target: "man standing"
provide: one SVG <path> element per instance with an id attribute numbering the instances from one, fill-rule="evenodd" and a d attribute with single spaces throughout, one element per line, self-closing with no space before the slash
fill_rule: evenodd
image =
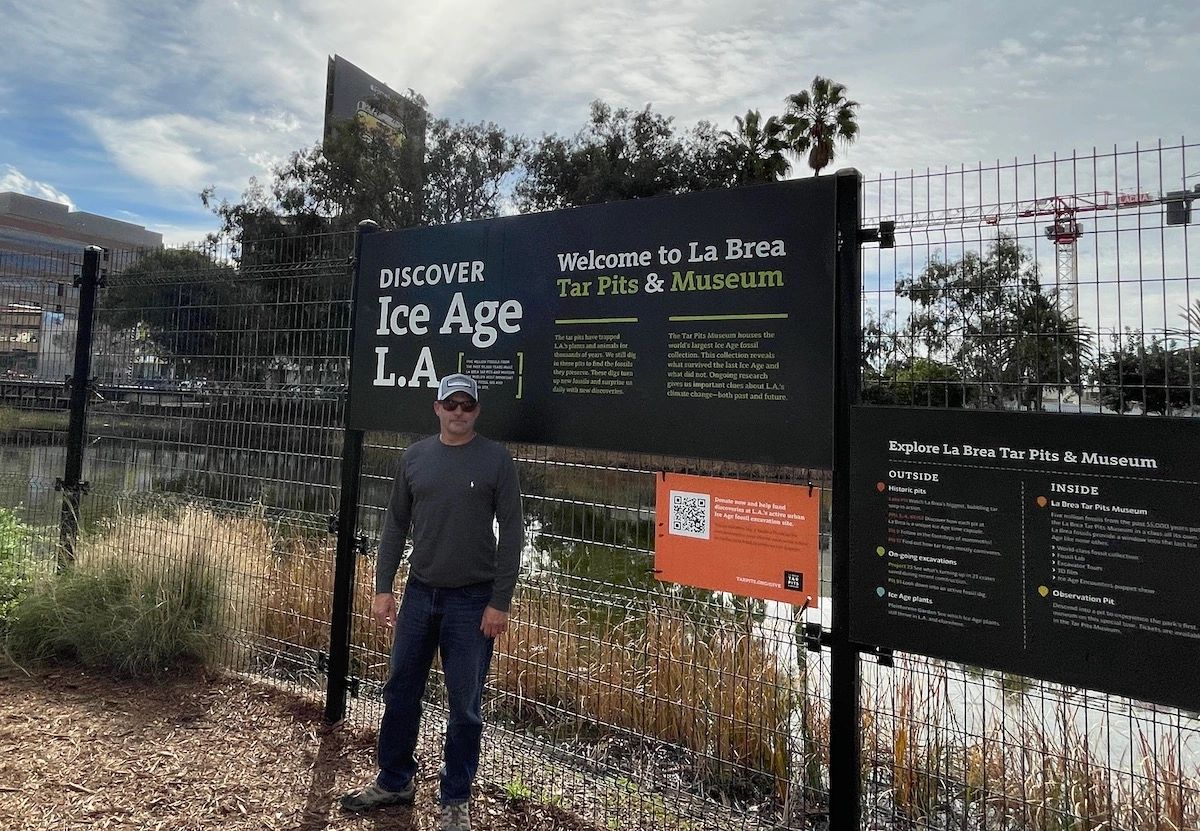
<path id="1" fill-rule="evenodd" d="M 449 707 L 440 782 L 441 828 L 450 831 L 469 831 L 469 793 L 479 762 L 482 728 L 481 697 L 492 654 L 494 638 L 507 628 L 509 608 L 518 573 L 524 531 L 517 468 L 505 447 L 474 432 L 480 409 L 477 382 L 467 375 L 454 374 L 442 378 L 433 408 L 441 426 L 438 434 L 414 443 L 405 451 L 393 487 L 380 540 L 372 612 L 382 622 L 395 628 L 390 677 L 384 689 L 384 711 L 379 731 L 378 752 L 379 774 L 374 782 L 341 798 L 342 808 L 355 811 L 414 801 L 417 745 L 422 699 L 435 651 L 440 651 Z M 410 532 L 413 544 L 409 572 L 397 618 L 393 581 Z M 493 517 L 499 524 L 499 540 L 493 532 Z"/>

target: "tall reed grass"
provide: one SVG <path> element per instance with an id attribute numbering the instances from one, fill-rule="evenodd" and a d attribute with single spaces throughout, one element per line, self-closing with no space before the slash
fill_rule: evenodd
<path id="1" fill-rule="evenodd" d="M 876 684 L 870 695 L 865 716 L 866 791 L 873 794 L 873 810 L 897 828 L 1017 829 L 1024 831 L 1181 831 L 1200 828 L 1200 771 L 1194 756 L 1186 772 L 1174 733 L 1167 731 L 1154 740 L 1138 725 L 1132 738 L 1138 753 L 1127 770 L 1118 760 L 1104 757 L 1080 724 L 1084 719 L 1077 706 L 1061 698 L 1049 712 L 1031 685 L 1000 684 L 1001 691 L 1011 699 L 986 729 L 974 737 L 956 722 L 946 691 L 948 667 L 932 661 L 909 671 L 897 670 L 892 684 Z"/>
<path id="2" fill-rule="evenodd" d="M 796 793 L 811 805 L 828 788 L 829 707 L 815 679 L 787 669 L 778 640 L 765 636 L 745 613 L 695 615 L 695 605 L 658 594 L 620 605 L 563 589 L 552 575 L 525 581 L 515 602 L 511 629 L 497 641 L 490 704 L 502 717 L 573 740 L 623 737 L 674 750 L 674 764 L 690 764 L 689 779 L 721 793 L 752 792 L 794 802 Z M 301 654 L 327 650 L 334 555 L 332 538 L 290 532 L 258 512 L 224 514 L 195 504 L 121 514 L 79 540 L 77 565 L 65 575 L 39 578 L 21 606 L 7 644 L 15 655 L 67 658 L 135 674 L 238 661 L 234 648 Z M 865 791 L 891 827 L 945 827 L 1015 831 L 1128 829 L 1132 831 L 1180 831 L 1200 828 L 1200 772 L 1171 729 L 1147 735 L 1139 726 L 1128 768 L 1100 755 L 1066 705 L 1048 721 L 1029 686 L 1010 686 L 1005 694 L 1032 705 L 972 733 L 954 721 L 944 664 L 900 664 L 865 689 L 862 716 Z M 360 566 L 355 582 L 354 670 L 361 677 L 384 679 L 391 632 L 369 620 L 372 570 Z"/>
<path id="3" fill-rule="evenodd" d="M 36 581 L 11 613 L 5 641 L 8 654 L 18 662 L 70 661 L 124 675 L 153 676 L 184 668 L 208 666 L 216 664 L 222 640 L 235 624 L 240 607 L 231 601 L 226 569 L 212 557 L 214 551 L 245 543 L 245 531 L 256 537 L 258 524 L 248 518 L 227 523 L 189 507 L 178 514 L 122 517 L 79 539 L 74 565 L 61 573 L 46 574 Z M 204 534 L 195 533 L 197 521 L 207 526 Z"/>

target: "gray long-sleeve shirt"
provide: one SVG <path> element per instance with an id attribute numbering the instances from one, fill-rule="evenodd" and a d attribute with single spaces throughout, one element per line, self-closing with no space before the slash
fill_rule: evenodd
<path id="1" fill-rule="evenodd" d="M 523 538 L 521 498 L 515 462 L 503 445 L 478 435 L 464 445 L 444 445 L 436 434 L 415 443 L 404 452 L 392 491 L 380 539 L 375 582 L 376 592 L 390 592 L 410 531 L 413 545 L 409 574 L 431 587 L 450 588 L 490 581 L 494 588 L 489 606 L 507 613 L 518 575 Z M 499 524 L 499 540 L 493 532 L 493 516 Z"/>

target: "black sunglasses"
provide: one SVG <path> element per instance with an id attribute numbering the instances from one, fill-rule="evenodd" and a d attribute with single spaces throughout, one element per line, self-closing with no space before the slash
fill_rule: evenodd
<path id="1" fill-rule="evenodd" d="M 445 400 L 440 403 L 442 408 L 450 412 L 454 412 L 460 408 L 465 412 L 472 412 L 478 407 L 478 402 L 473 400 Z"/>

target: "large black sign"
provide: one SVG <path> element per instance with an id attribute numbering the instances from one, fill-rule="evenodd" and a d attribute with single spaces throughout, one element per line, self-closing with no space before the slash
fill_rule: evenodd
<path id="1" fill-rule="evenodd" d="M 834 176 L 751 188 L 615 203 L 557 212 L 367 235 L 358 272 L 348 425 L 362 430 L 425 431 L 435 427 L 431 406 L 438 377 L 457 370 L 471 374 L 481 383 L 482 431 L 496 439 L 830 467 L 831 461 L 835 244 Z"/>
<path id="2" fill-rule="evenodd" d="M 911 651 L 1200 711 L 1200 690 L 1189 670 L 1200 657 L 1200 606 L 1194 597 L 1200 554 L 1200 422 L 1181 419 L 855 407 L 852 417 L 851 637 L 855 642 Z"/>

